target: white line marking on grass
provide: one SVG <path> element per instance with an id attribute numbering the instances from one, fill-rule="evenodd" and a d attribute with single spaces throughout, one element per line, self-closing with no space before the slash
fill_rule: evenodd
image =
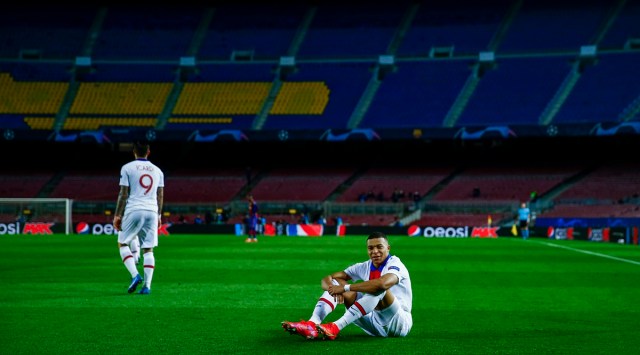
<path id="1" fill-rule="evenodd" d="M 624 262 L 637 265 L 640 265 L 640 262 L 632 260 L 620 258 L 604 254 L 588 251 L 583 250 L 570 247 L 546 242 L 542 242 L 542 244 L 543 244 L 554 247 L 561 248 L 587 254 L 601 257 Z"/>

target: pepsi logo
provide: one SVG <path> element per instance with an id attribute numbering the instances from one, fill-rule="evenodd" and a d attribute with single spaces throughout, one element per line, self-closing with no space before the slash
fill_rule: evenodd
<path id="1" fill-rule="evenodd" d="M 79 234 L 88 234 L 89 230 L 89 225 L 85 222 L 81 222 L 77 224 L 76 229 L 76 233 Z"/>
<path id="2" fill-rule="evenodd" d="M 410 225 L 408 229 L 408 236 L 416 236 L 420 235 L 421 231 L 421 229 L 420 227 L 415 225 Z"/>

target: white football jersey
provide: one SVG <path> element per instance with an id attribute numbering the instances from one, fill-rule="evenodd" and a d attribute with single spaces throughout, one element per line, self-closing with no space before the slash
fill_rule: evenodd
<path id="1" fill-rule="evenodd" d="M 391 255 L 389 255 L 388 259 L 381 265 L 380 276 L 390 273 L 395 274 L 400 281 L 389 289 L 391 291 L 402 308 L 407 312 L 411 312 L 412 306 L 412 290 L 410 276 L 408 270 L 398 257 Z M 370 276 L 371 271 L 376 269 L 371 260 L 370 260 L 349 266 L 344 272 L 348 275 L 355 281 L 361 280 L 368 281 Z"/>
<path id="2" fill-rule="evenodd" d="M 128 186 L 130 189 L 125 208 L 126 213 L 138 210 L 148 210 L 158 213 L 157 193 L 158 187 L 164 187 L 164 174 L 159 168 L 146 159 L 137 159 L 122 166 L 119 185 L 122 186 Z"/>

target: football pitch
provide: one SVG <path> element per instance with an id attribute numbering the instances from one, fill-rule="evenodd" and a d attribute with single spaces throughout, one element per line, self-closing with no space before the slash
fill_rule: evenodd
<path id="1" fill-rule="evenodd" d="M 130 277 L 120 260 L 115 236 L 60 235 L 46 236 L 5 236 L 0 236 L 0 354 L 321 354 L 630 354 L 639 352 L 640 290 L 640 250 L 638 246 L 578 241 L 552 241 L 536 238 L 525 241 L 514 238 L 484 239 L 444 239 L 398 236 L 390 237 L 391 253 L 400 257 L 410 271 L 413 287 L 413 329 L 406 338 L 372 338 L 354 325 L 347 326 L 335 341 L 312 341 L 288 334 L 280 326 L 281 321 L 308 319 L 321 292 L 320 279 L 329 273 L 367 259 L 365 236 L 307 238 L 299 237 L 261 237 L 259 243 L 245 245 L 243 238 L 229 235 L 163 235 L 155 252 L 156 264 L 151 295 L 127 294 Z M 341 305 L 326 320 L 336 320 L 345 310 Z"/>

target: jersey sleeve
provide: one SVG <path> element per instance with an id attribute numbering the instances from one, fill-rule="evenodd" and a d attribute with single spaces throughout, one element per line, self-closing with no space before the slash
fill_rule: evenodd
<path id="1" fill-rule="evenodd" d="M 362 262 L 360 263 L 354 264 L 346 268 L 344 271 L 351 279 L 355 281 L 364 280 L 366 276 L 365 273 L 368 267 L 368 262 Z"/>
<path id="2" fill-rule="evenodd" d="M 159 178 L 158 187 L 164 187 L 164 175 L 162 171 L 158 169 L 159 171 Z"/>
<path id="3" fill-rule="evenodd" d="M 389 261 L 386 267 L 386 271 L 384 274 L 390 273 L 395 275 L 397 276 L 399 281 L 403 279 L 406 272 L 406 269 L 404 265 L 400 260 L 400 259 L 396 257 L 392 257 Z"/>
<path id="4" fill-rule="evenodd" d="M 127 174 L 126 168 L 124 165 L 121 169 L 120 174 L 119 186 L 129 186 L 129 182 Z"/>

